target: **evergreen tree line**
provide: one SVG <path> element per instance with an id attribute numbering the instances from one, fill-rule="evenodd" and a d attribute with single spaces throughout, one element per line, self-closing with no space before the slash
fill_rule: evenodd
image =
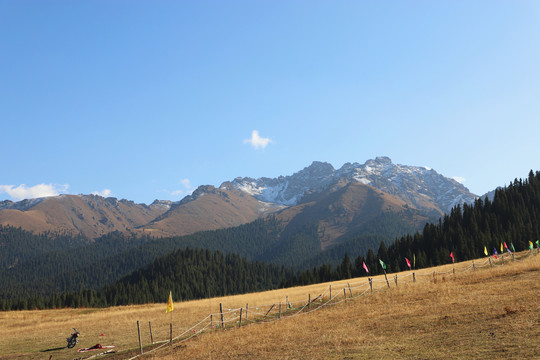
<path id="1" fill-rule="evenodd" d="M 63 249 L 82 247 L 90 244 L 90 241 L 84 237 L 79 235 L 74 236 L 70 233 L 62 232 L 44 232 L 37 235 L 13 226 L 0 224 L 0 271 L 14 267 L 19 264 L 46 253 L 65 250 Z"/>
<path id="2" fill-rule="evenodd" d="M 493 200 L 479 198 L 472 204 L 457 205 L 436 223 L 426 223 L 422 232 L 417 232 L 413 235 L 408 234 L 397 239 L 387 247 L 384 241 L 381 242 L 376 253 L 370 248 L 365 256 L 358 256 L 353 262 L 346 253 L 339 265 L 333 267 L 327 264 L 301 272 L 287 281 L 285 286 L 304 285 L 363 276 L 383 274 L 379 259 L 385 263 L 387 272 L 398 272 L 408 269 L 405 258 L 409 259 L 412 264 L 415 258 L 415 268 L 431 267 L 449 263 L 451 259 L 449 255 L 452 251 L 456 261 L 470 260 L 484 256 L 484 246 L 492 255 L 495 249 L 500 252 L 501 244 L 513 245 L 516 251 L 529 249 L 529 242 L 540 238 L 540 172 L 533 173 L 531 169 L 527 179 L 515 180 L 506 187 L 497 189 Z M 363 267 L 364 262 L 369 270 L 368 275 Z"/>
<path id="3" fill-rule="evenodd" d="M 0 227 L 0 243 L 4 251 L 0 253 L 0 284 L 0 299 L 9 300 L 39 296 L 47 297 L 53 293 L 71 292 L 82 290 L 97 290 L 146 265 L 158 258 L 179 249 L 198 248 L 237 254 L 249 260 L 276 264 L 300 270 L 328 263 L 332 265 L 339 264 L 345 253 L 353 255 L 364 254 L 371 247 L 377 246 L 381 241 L 389 242 L 391 238 L 379 235 L 370 235 L 369 231 L 376 231 L 376 223 L 382 222 L 387 232 L 398 234 L 404 226 L 397 215 L 384 214 L 367 225 L 358 233 L 347 234 L 338 245 L 323 251 L 320 242 L 320 230 L 317 222 L 301 221 L 285 225 L 272 216 L 233 228 L 201 232 L 187 236 L 153 239 L 147 236 L 139 237 L 118 232 L 109 233 L 94 241 L 80 237 L 70 238 L 68 234 L 37 234 L 11 227 Z"/>
<path id="4" fill-rule="evenodd" d="M 49 297 L 36 295 L 16 300 L 10 300 L 4 299 L 0 301 L 0 310 L 16 310 L 73 307 L 102 307 L 133 304 L 140 304 L 166 301 L 170 290 L 174 295 L 175 301 L 198 299 L 210 297 L 230 295 L 267 290 L 283 287 L 286 280 L 292 277 L 294 273 L 281 266 L 267 264 L 260 262 L 250 262 L 236 254 L 224 254 L 220 252 L 212 252 L 206 249 L 193 249 L 187 248 L 157 259 L 151 264 L 128 275 L 112 285 L 108 285 L 98 290 L 88 289 L 58 294 L 53 294 Z"/>

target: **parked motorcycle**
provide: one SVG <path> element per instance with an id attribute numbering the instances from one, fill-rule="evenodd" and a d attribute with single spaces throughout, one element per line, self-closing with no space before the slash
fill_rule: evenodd
<path id="1" fill-rule="evenodd" d="M 71 336 L 66 339 L 67 341 L 67 347 L 69 348 L 73 348 L 78 342 L 78 337 L 80 336 L 80 332 L 77 329 L 73 328 L 74 332 L 71 335 Z"/>

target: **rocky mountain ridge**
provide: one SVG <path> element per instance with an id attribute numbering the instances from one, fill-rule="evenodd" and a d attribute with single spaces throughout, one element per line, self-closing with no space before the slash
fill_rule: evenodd
<path id="1" fill-rule="evenodd" d="M 277 178 L 264 178 L 255 179 L 247 177 L 234 179 L 232 183 L 235 187 L 249 194 L 262 201 L 290 206 L 296 205 L 302 202 L 304 197 L 314 192 L 320 192 L 343 179 L 361 183 L 372 186 L 389 194 L 393 195 L 418 208 L 441 215 L 450 211 L 456 204 L 471 203 L 478 197 L 469 191 L 466 187 L 454 180 L 446 177 L 429 168 L 394 164 L 389 157 L 377 157 L 376 159 L 367 161 L 363 164 L 355 163 L 346 163 L 336 171 L 331 164 L 323 162 L 314 162 L 309 166 L 290 176 L 281 176 Z"/>
<path id="2" fill-rule="evenodd" d="M 329 163 L 315 161 L 309 166 L 291 175 L 274 178 L 261 178 L 239 177 L 231 181 L 224 182 L 217 188 L 211 185 L 200 186 L 191 194 L 178 201 L 156 200 L 150 205 L 136 204 L 132 201 L 94 195 L 66 195 L 13 202 L 8 200 L 0 202 L 0 224 L 18 226 L 35 232 L 56 231 L 79 233 L 89 238 L 96 238 L 112 231 L 149 234 L 157 237 L 185 235 L 204 230 L 212 230 L 241 225 L 272 213 L 278 214 L 288 209 L 282 217 L 292 222 L 294 217 L 309 210 L 310 218 L 302 214 L 304 221 L 320 222 L 332 236 L 326 236 L 326 242 L 331 244 L 334 239 L 350 233 L 369 217 L 366 211 L 373 211 L 374 206 L 365 206 L 365 201 L 376 199 L 364 186 L 381 192 L 377 198 L 384 200 L 378 211 L 400 213 L 409 208 L 418 210 L 420 219 L 440 216 L 457 204 L 472 203 L 476 197 L 461 184 L 427 168 L 395 164 L 387 157 L 378 157 L 363 163 L 347 163 L 337 170 Z M 341 199 L 338 190 L 346 188 Z M 331 211 L 325 210 L 324 206 L 332 206 Z"/>

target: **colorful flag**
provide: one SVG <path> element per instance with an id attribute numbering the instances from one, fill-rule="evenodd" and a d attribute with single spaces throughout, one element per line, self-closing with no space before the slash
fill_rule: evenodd
<path id="1" fill-rule="evenodd" d="M 500 250 L 502 254 L 503 252 L 503 245 L 501 242 L 500 246 Z"/>
<path id="2" fill-rule="evenodd" d="M 515 249 L 513 243 L 511 243 L 511 247 L 513 252 L 515 252 Z"/>
<path id="3" fill-rule="evenodd" d="M 484 249 L 484 253 L 487 257 L 489 255 L 487 249 L 485 245 Z"/>
<path id="4" fill-rule="evenodd" d="M 450 254 L 450 257 L 452 258 L 453 264 L 455 261 L 454 256 L 452 251 Z"/>
<path id="5" fill-rule="evenodd" d="M 173 303 L 172 296 L 172 292 L 171 290 L 169 297 L 167 305 L 167 308 L 166 313 L 173 311 Z"/>
<path id="6" fill-rule="evenodd" d="M 496 249 L 494 246 L 493 252 L 494 250 L 494 255 L 497 255 L 498 254 Z"/>
<path id="7" fill-rule="evenodd" d="M 529 246 L 531 251 L 533 250 L 533 244 L 530 240 L 529 242 Z"/>
<path id="8" fill-rule="evenodd" d="M 363 267 L 368 274 L 369 272 L 368 267 L 366 265 L 364 261 L 363 263 Z"/>
<path id="9" fill-rule="evenodd" d="M 413 268 L 415 268 L 415 254 L 413 254 Z"/>
<path id="10" fill-rule="evenodd" d="M 384 262 L 380 259 L 379 260 L 379 261 L 383 269 L 386 270 L 386 266 Z"/>
<path id="11" fill-rule="evenodd" d="M 405 257 L 406 263 L 409 268 L 410 270 L 411 268 L 411 264 L 409 260 Z"/>
<path id="12" fill-rule="evenodd" d="M 505 241 L 504 243 L 504 248 L 508 250 L 508 247 Z"/>
<path id="13" fill-rule="evenodd" d="M 540 240 L 537 240 L 536 242 L 537 248 L 540 248 Z"/>

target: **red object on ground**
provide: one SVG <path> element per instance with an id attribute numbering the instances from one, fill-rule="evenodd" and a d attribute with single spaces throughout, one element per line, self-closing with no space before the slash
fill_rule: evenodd
<path id="1" fill-rule="evenodd" d="M 81 348 L 76 351 L 79 352 L 84 352 L 96 350 L 107 349 L 113 348 L 116 346 L 112 345 L 108 346 L 102 346 L 101 344 L 97 344 L 93 346 L 88 348 Z"/>

